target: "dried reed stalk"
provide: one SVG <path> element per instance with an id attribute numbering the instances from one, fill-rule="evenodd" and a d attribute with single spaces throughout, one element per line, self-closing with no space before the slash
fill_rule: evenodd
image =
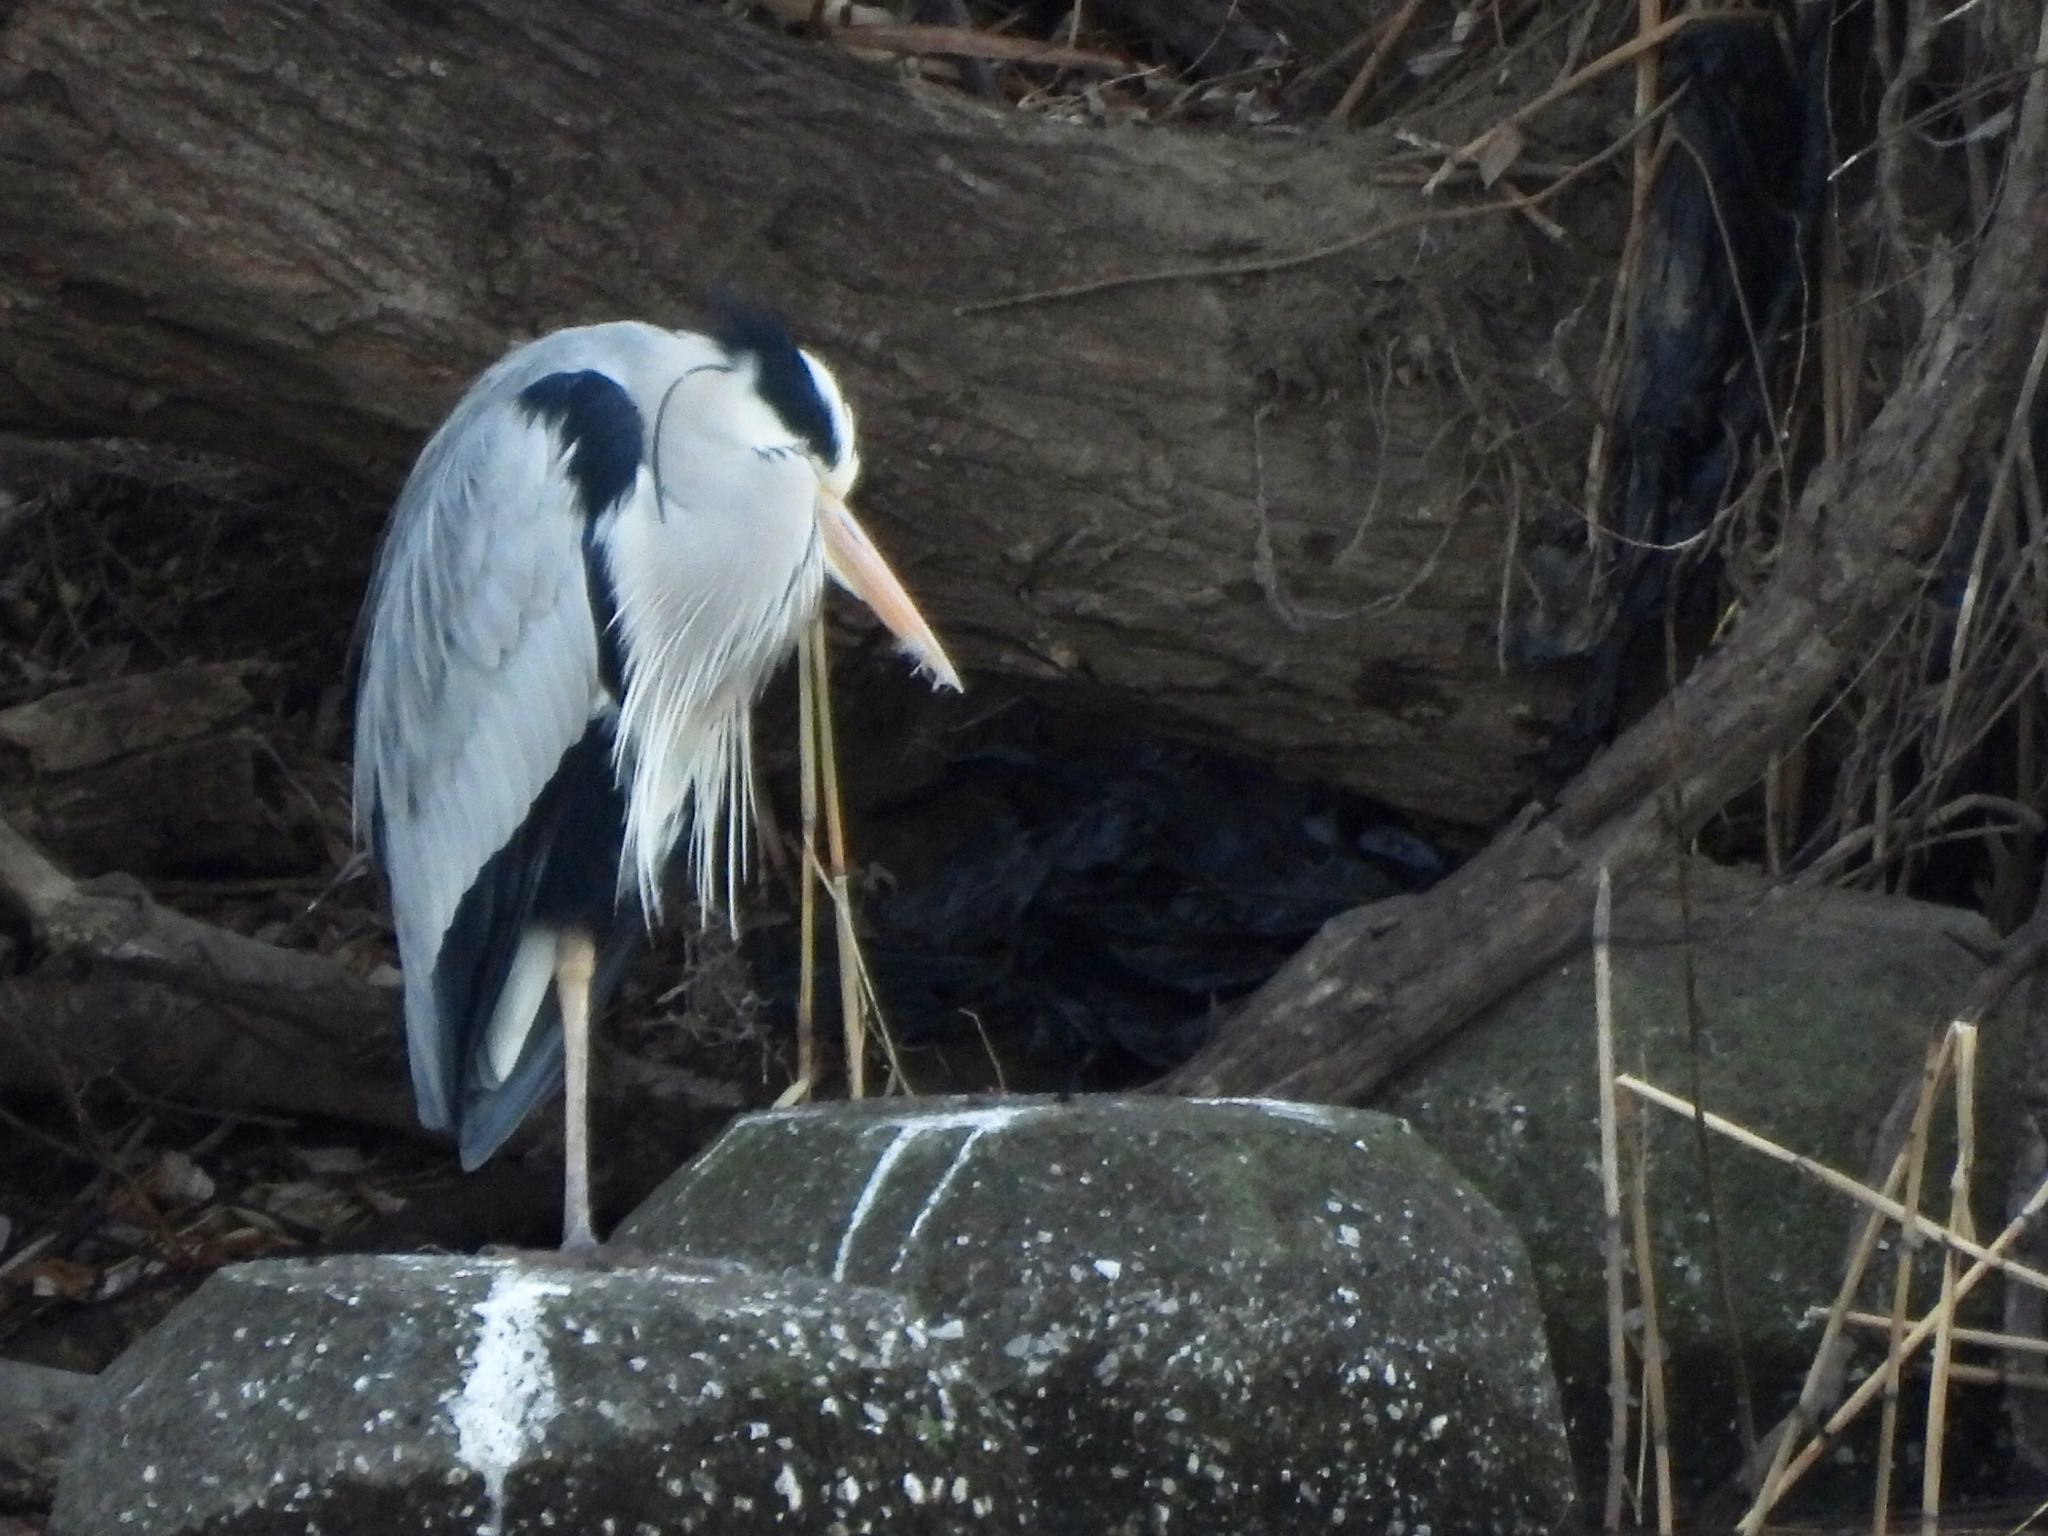
<path id="1" fill-rule="evenodd" d="M 1887 1222 L 1880 1213 L 1870 1212 L 1852 1247 L 1848 1265 L 1834 1302 L 1828 1309 L 1812 1309 L 1828 1318 L 1795 1407 L 1784 1423 L 1774 1445 L 1770 1463 L 1758 1483 L 1759 1497 L 1737 1530 L 1744 1536 L 1753 1536 L 1775 1501 L 1777 1487 L 1800 1436 L 1818 1427 L 1822 1386 L 1828 1372 L 1829 1359 L 1846 1319 L 1856 1315 L 1848 1309 L 1859 1289 Z M 1895 1156 L 1882 1189 L 1888 1196 L 1899 1187 L 1907 1168 L 1907 1153 L 1903 1149 Z"/>
<path id="2" fill-rule="evenodd" d="M 1958 1326 L 1952 1330 L 1955 1343 L 2017 1353 L 2048 1355 L 2048 1339 L 2019 1335 L 1995 1330 Z M 1845 1314 L 1844 1321 L 1848 1326 L 1868 1331 L 1887 1330 L 1890 1320 L 1882 1315 L 1860 1311 L 1851 1311 Z M 1825 1309 L 1813 1308 L 1807 1314 L 1810 1319 L 1820 1317 Z"/>
<path id="3" fill-rule="evenodd" d="M 1989 1366 L 1956 1362 L 1947 1367 L 1951 1380 L 1986 1385 L 1992 1385 L 2007 1389 L 2039 1392 L 2048 1391 L 2048 1374 L 2015 1370 L 2004 1366 Z"/>
<path id="4" fill-rule="evenodd" d="M 1609 1464 L 1602 1529 L 1619 1531 L 1626 1485 L 1628 1430 L 1628 1377 L 1625 1334 L 1624 1257 L 1619 1161 L 1617 1078 L 1613 1025 L 1611 944 L 1612 922 L 1611 873 L 1604 867 L 1599 871 L 1593 925 L 1596 1034 L 1607 1316 L 1610 1413 Z"/>
<path id="5" fill-rule="evenodd" d="M 1983 1278 L 2002 1266 L 2004 1251 L 2019 1241 L 2035 1218 L 2048 1206 L 2048 1179 L 2043 1179 L 2008 1223 L 1984 1250 L 1986 1257 L 1977 1259 L 1955 1282 L 1952 1299 L 1937 1306 L 1936 1313 L 1917 1322 L 1901 1342 L 1900 1351 L 1889 1356 L 1836 1410 L 1817 1436 L 1791 1462 L 1782 1481 L 1781 1492 L 1787 1490 L 1816 1462 L 1825 1450 L 1898 1372 L 1907 1358 L 1931 1335 L 1945 1311 L 1960 1304 Z"/>
<path id="6" fill-rule="evenodd" d="M 866 1057 L 871 1027 L 890 1065 L 892 1086 L 905 1083 L 901 1061 L 886 1025 L 859 942 L 848 873 L 847 844 L 837 768 L 830 690 L 830 665 L 823 615 L 808 626 L 799 649 L 799 695 L 804 866 L 801 881 L 797 1077 L 777 1100 L 779 1106 L 802 1101 L 815 1090 L 818 1074 L 815 1028 L 817 927 L 816 890 L 821 884 L 833 902 L 848 1097 L 866 1096 Z M 822 806 L 826 845 L 821 856 L 818 834 Z"/>
<path id="7" fill-rule="evenodd" d="M 1758 1484 L 1758 1496 L 1737 1529 L 1745 1536 L 1753 1536 L 1776 1501 L 1780 1482 L 1800 1436 L 1818 1427 L 1821 1395 L 1830 1357 L 1847 1319 L 1853 1315 L 1850 1310 L 1887 1223 L 1881 1211 L 1870 1211 L 1854 1245 L 1834 1301 L 1826 1311 L 1827 1320 L 1796 1404 L 1775 1444 L 1770 1464 Z M 1907 1177 L 1915 1142 L 1925 1147 L 1925 1127 L 1952 1061 L 1953 1035 L 1946 1032 L 1939 1041 L 1930 1043 L 1911 1129 L 1889 1169 L 1881 1190 L 1888 1199 Z"/>
<path id="8" fill-rule="evenodd" d="M 803 855 L 799 860 L 800 906 L 800 966 L 797 1014 L 797 1077 L 776 1100 L 778 1108 L 805 1101 L 815 1089 L 818 1079 L 815 1016 L 816 992 L 816 907 L 815 852 L 818 842 L 818 783 L 821 769 L 818 761 L 816 683 L 811 659 L 823 624 L 822 615 L 815 615 L 800 647 L 798 662 L 800 767 L 800 808 Z"/>
<path id="9" fill-rule="evenodd" d="M 815 677 L 815 724 L 821 767 L 820 784 L 825 815 L 828 860 L 825 866 L 826 887 L 833 898 L 848 1097 L 858 1100 L 866 1095 L 866 1008 L 857 965 L 858 943 L 847 876 L 846 843 L 838 780 L 830 695 L 830 666 L 823 621 L 819 616 L 807 633 L 806 645 Z"/>
<path id="10" fill-rule="evenodd" d="M 1930 1044 L 1927 1065 L 1903 1154 L 1907 1160 L 1908 1173 L 1902 1201 L 1905 1208 L 1916 1213 L 1920 1208 L 1926 1154 L 1934 1104 L 1940 1092 L 1941 1080 L 1955 1057 L 1956 1035 L 1952 1027 L 1936 1044 Z M 1876 1536 L 1884 1536 L 1888 1528 L 1899 1406 L 1897 1377 L 1884 1391 L 1873 1503 L 1873 1530 Z M 1902 1228 L 1895 1260 L 1892 1306 L 1888 1322 L 1888 1353 L 1897 1351 L 1905 1331 L 1910 1302 L 1914 1256 L 1920 1245 L 1916 1235 Z"/>
<path id="11" fill-rule="evenodd" d="M 1958 1258 L 1953 1246 L 1943 1254 L 1941 1301 L 1932 1354 L 1924 1451 L 1921 1524 L 1922 1536 L 1938 1536 L 1947 1410 L 1953 1354 Z M 1962 1234 L 1974 1236 L 1970 1204 L 1975 1145 L 1974 1091 L 1977 1032 L 1975 1026 L 1957 1022 L 1950 1027 L 1955 1039 L 1955 1075 L 1956 1151 L 1951 1183 L 1949 1226 Z"/>
<path id="12" fill-rule="evenodd" d="M 1708 1128 L 1774 1160 L 1797 1167 L 1824 1184 L 1895 1221 L 1909 1224 L 1918 1234 L 1967 1254 L 1987 1270 L 1995 1269 L 2011 1279 L 2048 1292 L 2048 1273 L 2008 1258 L 1998 1245 L 1986 1245 L 1917 1213 L 1909 1213 L 1898 1202 L 1834 1168 L 1795 1152 L 1713 1112 L 1703 1111 L 1685 1099 L 1628 1074 L 1618 1074 L 1615 1086 L 1681 1116 L 1700 1119 Z"/>
<path id="13" fill-rule="evenodd" d="M 1648 1212 L 1649 1157 L 1647 1132 L 1640 1109 L 1631 1103 L 1627 1111 L 1634 1155 L 1630 1192 L 1631 1223 L 1639 1302 L 1643 1316 L 1642 1367 L 1645 1440 L 1653 1445 L 1657 1495 L 1657 1521 L 1659 1536 L 1671 1536 L 1676 1526 L 1670 1447 L 1670 1429 L 1658 1295 L 1652 1261 Z"/>

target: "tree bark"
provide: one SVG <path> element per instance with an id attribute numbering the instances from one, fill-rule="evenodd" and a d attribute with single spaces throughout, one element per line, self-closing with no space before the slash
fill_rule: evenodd
<path id="1" fill-rule="evenodd" d="M 1442 821 L 1486 826 L 1540 785 L 1535 759 L 1573 702 L 1569 669 L 1505 672 L 1495 647 L 1505 548 L 1526 487 L 1572 485 L 1592 410 L 1565 380 L 1588 377 L 1598 338 L 1559 321 L 1608 274 L 1625 198 L 1616 177 L 1587 176 L 1549 210 L 1580 237 L 1555 243 L 1507 213 L 1429 223 L 1270 275 L 1137 285 L 1078 299 L 962 314 L 976 301 L 1105 275 L 1300 251 L 1418 211 L 1416 166 L 1388 162 L 1392 142 L 1081 129 L 987 109 L 686 3 L 459 0 L 400 6 L 21 0 L 0 14 L 0 428 L 156 436 L 342 469 L 386 491 L 465 380 L 511 340 L 562 323 L 627 314 L 687 323 L 706 294 L 730 287 L 776 304 L 838 368 L 862 414 L 869 475 L 862 499 L 970 675 L 1003 675 L 1137 724 L 1234 747 Z M 1472 122 L 1416 126 L 1462 142 Z"/>
<path id="2" fill-rule="evenodd" d="M 1355 1102 L 1588 934 L 1597 872 L 1607 866 L 1620 886 L 1652 877 L 1733 797 L 1758 781 L 1773 751 L 1793 740 L 1924 579 L 1965 497 L 1988 479 L 2000 441 L 2030 424 L 2013 420 L 2020 380 L 2034 351 L 2048 340 L 2048 95 L 2037 70 L 2017 115 L 1996 210 L 1960 299 L 1929 319 L 1888 400 L 1850 452 L 1813 472 L 1783 533 L 1773 578 L 1700 668 L 1573 782 L 1546 813 L 1525 817 L 1423 899 L 1350 913 L 1332 922 L 1165 1084 L 1184 1093 L 1269 1093 Z"/>

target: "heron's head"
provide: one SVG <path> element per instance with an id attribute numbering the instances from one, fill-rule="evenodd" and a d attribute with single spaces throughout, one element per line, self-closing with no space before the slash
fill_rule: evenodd
<path id="1" fill-rule="evenodd" d="M 745 385 L 772 416 L 785 440 L 802 449 L 811 459 L 826 492 L 843 500 L 851 493 L 860 465 L 853 418 L 834 375 L 817 357 L 797 347 L 777 320 L 757 312 L 736 309 L 727 311 L 714 335 Z"/>
<path id="2" fill-rule="evenodd" d="M 835 580 L 872 609 L 912 656 L 937 682 L 958 690 L 961 684 L 938 639 L 847 504 L 861 468 L 853 415 L 831 370 L 814 355 L 796 346 L 776 320 L 754 312 L 730 311 L 714 335 L 754 395 L 809 458 L 818 477 L 817 518 L 828 567 Z"/>

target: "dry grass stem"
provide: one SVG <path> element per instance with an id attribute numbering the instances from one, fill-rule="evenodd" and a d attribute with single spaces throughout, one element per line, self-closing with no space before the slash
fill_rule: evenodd
<path id="1" fill-rule="evenodd" d="M 1956 1279 L 1952 1299 L 1938 1306 L 1934 1315 L 1919 1320 L 1901 1341 L 1900 1350 L 1890 1355 L 1833 1413 L 1819 1435 L 1796 1456 L 1786 1470 L 1781 1489 L 1786 1491 L 1813 1465 L 1840 1434 L 1900 1370 L 1907 1359 L 1929 1337 L 1948 1308 L 1959 1305 L 1985 1276 L 2002 1266 L 2004 1252 L 2022 1238 L 2035 1218 L 2048 1206 L 2048 1179 L 2044 1179 L 1985 1250 L 1989 1257 L 1978 1259 Z"/>
<path id="2" fill-rule="evenodd" d="M 1786 1417 L 1764 1474 L 1757 1482 L 1757 1496 L 1737 1528 L 1745 1536 L 1755 1536 L 1776 1503 L 1788 1464 L 1801 1437 L 1816 1431 L 1821 1421 L 1821 1395 L 1842 1330 L 1851 1317 L 1868 1317 L 1868 1313 L 1851 1313 L 1851 1304 L 1862 1287 L 1885 1226 L 1884 1212 L 1872 1209 L 1853 1245 L 1825 1325 L 1792 1413 Z M 1919 1209 L 1919 1168 L 1925 1161 L 1927 1126 L 1956 1052 L 1956 1037 L 1952 1029 L 1929 1044 L 1909 1132 L 1884 1177 L 1884 1197 L 1889 1198 L 1914 1170 L 1906 1205 Z M 1886 1479 L 1890 1455 L 1880 1454 L 1880 1479 Z M 1880 1519 L 1890 1500 L 1880 1481 Z M 1890 1319 L 1879 1318 L 1879 1327 L 1890 1327 Z"/>
<path id="3" fill-rule="evenodd" d="M 1422 208 L 1381 220 L 1355 233 L 1297 251 L 1218 262 L 1201 262 L 1112 274 L 1073 283 L 1027 290 L 955 306 L 956 317 L 968 317 L 1021 307 L 1055 303 L 1139 286 L 1263 275 L 1316 265 L 1409 229 L 1509 212 L 1524 213 L 1539 209 L 1626 150 L 1666 114 L 1670 102 L 1660 103 L 1653 119 L 1632 125 L 1629 130 L 1594 154 L 1563 169 L 1555 178 L 1536 190 L 1464 206 Z"/>
<path id="4" fill-rule="evenodd" d="M 1938 1536 L 1947 1410 L 1953 1355 L 1958 1255 L 1952 1246 L 1943 1255 L 1941 1299 L 1932 1353 L 1923 1463 L 1922 1536 Z M 1957 1023 L 1950 1026 L 1955 1043 L 1956 1152 L 1951 1182 L 1949 1225 L 1957 1232 L 1974 1236 L 1970 1204 L 1975 1148 L 1974 1092 L 1977 1031 L 1974 1025 Z"/>
<path id="5" fill-rule="evenodd" d="M 1647 1134 L 1639 1108 L 1631 1104 L 1627 1112 L 1634 1155 L 1630 1194 L 1633 1251 L 1643 1323 L 1642 1353 L 1643 1413 L 1646 1440 L 1653 1446 L 1657 1501 L 1658 1536 L 1671 1536 L 1675 1528 L 1675 1506 L 1670 1449 L 1670 1425 L 1658 1294 L 1652 1260 L 1648 1206 L 1649 1163 Z"/>
<path id="6" fill-rule="evenodd" d="M 857 958 L 858 943 L 848 882 L 844 821 L 836 769 L 836 754 L 831 705 L 829 653 L 821 615 L 808 631 L 807 644 L 815 677 L 815 726 L 821 767 L 820 786 L 827 837 L 826 886 L 833 900 L 848 1097 L 859 1100 L 866 1094 L 866 1011 Z"/>
<path id="7" fill-rule="evenodd" d="M 1957 1249 L 1985 1266 L 2039 1290 L 2048 1291 L 2048 1274 L 2007 1257 L 1995 1245 L 1987 1246 L 1926 1217 L 1906 1211 L 1898 1202 L 1834 1168 L 1794 1152 L 1713 1112 L 1699 1110 L 1690 1102 L 1631 1075 L 1620 1074 L 1615 1085 L 1665 1109 L 1688 1118 L 1697 1116 L 1708 1128 L 1752 1150 L 1806 1172 L 1820 1182 L 1900 1223 L 1908 1223 L 1921 1236 Z"/>
<path id="8" fill-rule="evenodd" d="M 1626 1485 L 1629 1402 L 1625 1333 L 1624 1260 L 1619 1160 L 1617 1079 L 1612 1006 L 1612 893 L 1610 872 L 1603 867 L 1599 874 L 1593 923 L 1593 936 L 1601 1174 L 1604 1227 L 1603 1242 L 1606 1288 L 1610 1409 L 1609 1463 L 1602 1529 L 1619 1531 Z"/>
<path id="9" fill-rule="evenodd" d="M 1928 1049 L 1928 1060 L 1903 1153 L 1907 1172 L 1902 1204 L 1907 1210 L 1920 1211 L 1926 1154 L 1934 1106 L 1955 1055 L 1956 1035 L 1952 1028 Z M 1888 1529 L 1897 1432 L 1899 1397 L 1897 1378 L 1884 1391 L 1873 1503 L 1873 1531 L 1880 1536 Z M 1899 1350 L 1909 1315 L 1914 1256 L 1921 1245 L 1912 1232 L 1901 1230 L 1895 1257 L 1893 1296 L 1887 1326 L 1889 1354 Z"/>
<path id="10" fill-rule="evenodd" d="M 2016 1353 L 2048 1356 L 2048 1339 L 2019 1335 L 1996 1330 L 1958 1326 L 1953 1329 L 1953 1336 L 1956 1343 Z M 1843 1315 L 1846 1326 L 1868 1331 L 1883 1331 L 1889 1329 L 1889 1319 L 1884 1315 L 1852 1310 Z M 1808 1318 L 1820 1317 L 1825 1309 L 1809 1309 Z"/>
<path id="11" fill-rule="evenodd" d="M 1999 1387 L 2003 1389 L 2034 1392 L 2048 1392 L 2048 1374 L 2021 1371 L 2004 1366 L 1991 1366 L 1953 1362 L 1947 1368 L 1950 1381 Z"/>
<path id="12" fill-rule="evenodd" d="M 1127 55 L 965 27 L 931 24 L 872 23 L 834 29 L 829 33 L 832 41 L 856 54 L 963 58 L 1073 70 L 1113 76 L 1134 76 L 1143 72 L 1141 65 Z"/>
<path id="13" fill-rule="evenodd" d="M 818 1079 L 816 1029 L 816 965 L 817 959 L 815 851 L 818 840 L 818 788 L 820 766 L 818 758 L 816 684 L 812 662 L 824 618 L 815 614 L 799 650 L 800 817 L 804 855 L 799 861 L 800 915 L 800 963 L 797 1017 L 797 1077 L 777 1100 L 777 1108 L 806 1101 L 815 1089 Z"/>
<path id="14" fill-rule="evenodd" d="M 821 886 L 832 900 L 848 1095 L 855 1099 L 867 1095 L 866 1060 L 870 1027 L 891 1069 L 891 1087 L 907 1086 L 899 1055 L 888 1031 L 859 942 L 855 906 L 849 882 L 847 848 L 831 709 L 829 653 L 822 614 L 807 628 L 799 652 L 799 699 L 804 847 L 800 917 L 801 968 L 799 981 L 797 1078 L 780 1097 L 777 1104 L 799 1103 L 815 1089 L 818 1078 L 815 1026 L 817 922 L 816 891 Z M 822 819 L 825 845 L 820 850 L 818 828 Z"/>
<path id="15" fill-rule="evenodd" d="M 1827 1319 L 1795 1407 L 1780 1427 L 1773 1444 L 1771 1462 L 1757 1483 L 1758 1497 L 1737 1529 L 1746 1536 L 1753 1536 L 1776 1500 L 1779 1482 L 1800 1438 L 1818 1428 L 1824 1384 L 1829 1377 L 1831 1356 L 1857 1294 L 1887 1223 L 1881 1214 L 1870 1211 L 1854 1244 L 1834 1302 L 1827 1309 L 1814 1309 Z M 1900 1186 L 1906 1171 L 1906 1153 L 1902 1150 L 1894 1159 L 1883 1187 L 1887 1196 Z"/>

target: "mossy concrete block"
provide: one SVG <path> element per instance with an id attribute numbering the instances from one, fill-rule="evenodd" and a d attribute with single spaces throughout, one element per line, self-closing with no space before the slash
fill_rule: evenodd
<path id="1" fill-rule="evenodd" d="M 750 1275 L 737 1266 L 586 1268 L 539 1257 L 490 1260 L 377 1257 L 249 1264 L 222 1271 L 106 1372 L 73 1443 L 51 1526 L 53 1536 L 139 1533 L 525 1536 L 546 1531 L 662 1536 L 683 1532 L 923 1533 L 1038 1530 L 1013 1427 L 932 1346 L 896 1297 L 807 1277 Z"/>
<path id="2" fill-rule="evenodd" d="M 629 1245 L 898 1289 L 956 1340 L 965 1370 L 1013 1416 L 1028 1446 L 1046 1533 L 1186 1532 L 1238 1536 L 1332 1528 L 1441 1533 L 1550 1532 L 1571 1508 L 1571 1479 L 1549 1364 L 1520 1244 L 1500 1217 L 1400 1122 L 1377 1114 L 1292 1104 L 1090 1099 L 847 1103 L 747 1117 L 653 1197 L 620 1233 Z"/>
<path id="3" fill-rule="evenodd" d="M 1900 898 L 1831 890 L 1773 888 L 1759 876 L 1694 865 L 1689 947 L 1670 876 L 1615 904 L 1614 991 L 1619 1065 L 1689 1099 L 1694 1090 L 1686 984 L 1688 947 L 1698 1007 L 1699 1071 L 1706 1107 L 1859 1179 L 1867 1175 L 1877 1129 L 1902 1088 L 1918 1080 L 1926 1048 L 1979 975 L 1994 935 L 1971 914 Z M 1533 1258 L 1556 1358 L 1574 1406 L 1604 1417 L 1605 1358 L 1593 976 L 1589 951 L 1567 958 L 1435 1053 L 1382 1100 L 1440 1150 L 1517 1225 Z M 1763 1414 L 1787 1406 L 1819 1337 L 1806 1312 L 1834 1299 L 1857 1206 L 1794 1169 L 1715 1137 L 1710 1144 L 1722 1253 Z M 1716 1296 L 1706 1194 L 1692 1120 L 1644 1105 L 1658 1283 L 1680 1422 L 1720 1433 L 1729 1420 L 1727 1335 Z M 1977 1088 L 1979 1228 L 1993 1232 L 2004 1222 L 2000 1179 L 2015 1122 L 2017 1039 L 1994 1024 L 1983 1031 Z M 1926 1168 L 1930 1210 L 1945 1212 L 1953 1138 L 1943 1129 Z M 1953 1124 L 1945 1101 L 1936 1123 Z"/>

